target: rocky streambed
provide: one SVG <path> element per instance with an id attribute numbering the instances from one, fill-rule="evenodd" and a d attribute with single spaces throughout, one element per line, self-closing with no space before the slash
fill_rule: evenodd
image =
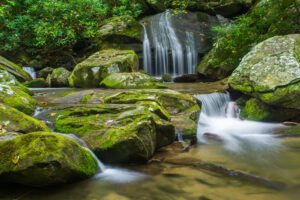
<path id="1" fill-rule="evenodd" d="M 67 138 L 59 134 L 53 135 L 49 133 L 32 133 L 24 135 L 22 141 L 33 141 L 25 139 L 40 134 L 34 143 L 24 144 L 24 151 L 32 156 L 32 145 L 53 157 L 54 153 L 50 143 L 62 144 L 61 149 L 55 148 L 57 152 L 67 152 L 59 157 L 55 163 L 50 162 L 48 166 L 34 165 L 33 172 L 39 175 L 39 179 L 46 183 L 48 175 L 49 181 L 67 180 L 71 172 L 54 170 L 58 164 L 63 169 L 71 170 L 74 179 L 74 173 L 83 175 L 77 167 L 70 167 L 76 163 L 56 162 L 71 159 L 82 159 L 80 165 L 89 169 L 82 169 L 86 177 L 90 176 L 88 172 L 98 174 L 84 181 L 61 187 L 44 187 L 39 189 L 11 184 L 4 184 L 0 195 L 1 199 L 98 199 L 134 199 L 138 198 L 149 199 L 216 199 L 264 199 L 268 198 L 277 199 L 293 199 L 299 195 L 297 188 L 299 184 L 298 180 L 300 163 L 297 158 L 299 151 L 300 140 L 296 138 L 286 138 L 278 139 L 280 144 L 274 148 L 258 146 L 257 151 L 243 151 L 236 153 L 223 149 L 223 141 L 212 139 L 211 143 L 205 144 L 191 145 L 197 136 L 196 128 L 201 106 L 197 99 L 192 96 L 169 89 L 125 90 L 90 89 L 86 90 L 70 89 L 35 89 L 34 98 L 39 102 L 41 107 L 37 109 L 34 116 L 55 131 L 75 134 L 85 142 L 106 165 L 106 171 L 95 173 L 98 169 L 94 159 L 86 160 L 87 156 L 79 157 L 84 154 L 91 155 L 73 139 Z M 24 160 L 23 154 L 12 151 L 7 160 L 13 159 L 13 163 L 17 166 L 28 164 L 30 160 Z M 16 174 L 17 183 L 32 185 L 25 180 L 36 180 L 31 177 L 26 178 L 26 174 L 31 176 L 31 171 L 25 170 L 23 174 Z M 207 94 L 224 88 L 223 84 L 207 84 Z M 111 131 L 132 139 L 126 141 L 126 137 L 112 138 L 107 134 Z M 11 138 L 9 146 L 23 144 Z M 172 88 L 180 90 L 183 86 L 179 84 L 172 84 Z M 183 137 L 184 141 L 174 142 L 178 134 Z M 48 135 L 52 138 L 48 144 L 42 139 Z M 187 92 L 192 94 L 199 85 L 195 84 L 195 90 L 191 87 Z M 66 148 L 74 148 L 79 152 L 70 151 Z M 41 170 L 45 176 L 40 176 Z M 31 161 L 35 158 L 30 156 Z M 44 169 L 53 169 L 48 171 Z"/>

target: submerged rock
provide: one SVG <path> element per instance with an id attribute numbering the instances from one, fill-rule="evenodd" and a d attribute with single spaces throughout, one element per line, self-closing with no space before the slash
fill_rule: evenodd
<path id="1" fill-rule="evenodd" d="M 69 81 L 70 86 L 75 87 L 98 87 L 100 82 L 108 75 L 114 73 L 125 72 L 138 71 L 138 57 L 134 51 L 128 50 L 122 50 L 110 49 L 108 50 L 104 50 L 96 53 L 91 56 L 87 59 L 77 65 L 70 76 Z"/>
<path id="2" fill-rule="evenodd" d="M 38 131 L 47 131 L 48 127 L 40 121 L 17 110 L 9 106 L 4 105 L 0 103 L 0 126 L 3 128 L 0 128 L 0 134 L 2 129 L 3 132 L 13 132 L 28 133 Z"/>
<path id="3" fill-rule="evenodd" d="M 104 162 L 137 162 L 146 161 L 151 158 L 157 148 L 170 144 L 175 140 L 175 133 L 174 128 L 171 123 L 157 116 L 154 109 L 147 107 L 136 105 L 92 105 L 88 106 L 80 106 L 65 108 L 57 111 L 59 114 L 55 123 L 55 129 L 60 132 L 67 133 L 72 133 L 83 139 L 92 151 Z M 167 120 L 169 116 L 164 116 Z M 159 113 L 163 115 L 163 111 Z"/>
<path id="4" fill-rule="evenodd" d="M 0 141 L 0 172 L 1 182 L 10 182 L 39 187 L 68 183 L 87 178 L 98 172 L 98 165 L 97 161 L 89 151 L 81 146 L 73 140 L 65 136 L 58 134 L 46 132 L 36 132 L 19 136 L 15 138 L 4 141 Z"/>
<path id="5" fill-rule="evenodd" d="M 103 86 L 108 88 L 117 89 L 135 89 L 154 88 L 152 89 L 159 88 L 166 88 L 166 86 L 160 83 L 154 78 L 146 74 L 138 72 L 133 72 L 129 73 L 117 73 L 108 75 L 100 84 L 100 86 Z"/>
<path id="6" fill-rule="evenodd" d="M 1 56 L 0 57 L 0 69 L 8 71 L 9 73 L 13 75 L 20 81 L 27 81 L 32 80 L 31 76 L 19 66 L 8 60 Z"/>
<path id="7" fill-rule="evenodd" d="M 296 109 L 300 110 L 300 62 L 299 58 L 300 52 L 300 34 L 293 34 L 295 35 L 278 36 L 267 39 L 253 48 L 242 60 L 238 68 L 233 73 L 229 79 L 229 85 L 235 89 L 259 99 L 266 104 L 284 108 Z"/>
<path id="8" fill-rule="evenodd" d="M 53 70 L 51 74 L 49 74 L 46 80 L 48 85 L 51 87 L 68 87 L 69 85 L 68 79 L 71 74 L 67 69 L 63 68 L 57 68 Z"/>
<path id="9" fill-rule="evenodd" d="M 37 105 L 37 101 L 30 96 L 30 95 L 19 89 L 19 87 L 15 86 L 5 85 L 0 83 L 0 103 L 10 106 L 19 110 L 25 113 L 30 115 L 33 114 L 35 109 Z"/>

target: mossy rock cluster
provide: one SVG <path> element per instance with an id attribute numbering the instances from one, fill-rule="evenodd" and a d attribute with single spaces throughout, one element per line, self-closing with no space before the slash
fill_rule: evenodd
<path id="1" fill-rule="evenodd" d="M 75 87 L 79 87 L 84 88 L 88 87 L 92 88 L 94 87 L 98 87 L 100 82 L 108 75 L 113 73 L 137 71 L 139 66 L 138 56 L 134 51 L 130 50 L 122 50 L 111 49 L 107 50 L 103 50 L 94 54 L 82 62 L 77 65 L 69 78 L 69 82 L 70 86 Z"/>
<path id="2" fill-rule="evenodd" d="M 60 132 L 67 133 L 72 133 L 83 139 L 92 151 L 104 162 L 139 162 L 146 161 L 152 157 L 157 148 L 170 144 L 175 140 L 175 130 L 171 123 L 167 121 L 168 116 L 162 116 L 166 119 L 159 118 L 155 113 L 151 112 L 151 108 L 138 105 L 113 105 L 105 104 L 103 105 L 84 105 L 68 108 L 65 107 L 61 110 L 55 110 L 59 114 L 55 123 L 55 129 Z M 159 113 L 163 115 L 163 111 Z"/>
<path id="3" fill-rule="evenodd" d="M 113 89 L 140 89 L 153 88 L 151 89 L 160 88 L 164 88 L 166 87 L 154 78 L 146 74 L 138 72 L 134 72 L 128 73 L 129 72 L 125 73 L 117 73 L 108 75 L 100 84 L 100 86 Z"/>
<path id="4" fill-rule="evenodd" d="M 59 104 L 88 104 L 115 104 L 119 105 L 126 104 L 139 105 L 147 107 L 153 112 L 161 118 L 166 120 L 165 116 L 169 116 L 169 120 L 170 119 L 177 132 L 183 134 L 183 139 L 190 139 L 195 142 L 196 138 L 197 119 L 199 115 L 200 111 L 200 102 L 195 98 L 187 94 L 183 94 L 173 90 L 165 89 L 143 89 L 111 90 L 96 89 L 92 90 L 87 90 L 73 93 L 62 98 L 56 100 L 50 103 Z"/>
<path id="5" fill-rule="evenodd" d="M 38 78 L 36 79 L 35 79 L 31 81 L 27 81 L 23 83 L 26 87 L 33 88 L 44 88 L 49 86 L 45 79 L 43 78 Z"/>
<path id="6" fill-rule="evenodd" d="M 9 137 L 5 140 L 0 140 L 0 176 L 1 182 L 9 182 L 22 184 L 30 186 L 42 187 L 68 183 L 88 178 L 98 172 L 98 165 L 97 161 L 90 152 L 72 139 L 62 135 L 48 132 L 36 132 L 17 136 Z"/>

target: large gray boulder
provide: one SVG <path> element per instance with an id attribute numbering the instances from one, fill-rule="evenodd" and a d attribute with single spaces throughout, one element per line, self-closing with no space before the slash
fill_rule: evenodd
<path id="1" fill-rule="evenodd" d="M 290 34 L 292 35 L 278 36 L 270 38 L 258 44 L 243 58 L 239 66 L 233 73 L 229 79 L 229 84 L 231 87 L 244 93 L 250 95 L 259 99 L 263 102 L 270 105 L 286 108 L 296 109 L 300 109 L 300 34 Z"/>

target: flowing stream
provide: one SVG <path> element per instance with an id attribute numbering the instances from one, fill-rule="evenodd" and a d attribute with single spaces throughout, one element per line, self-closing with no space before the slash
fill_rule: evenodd
<path id="1" fill-rule="evenodd" d="M 92 178 L 78 183 L 54 188 L 29 188 L 21 186 L 14 186 L 4 185 L 0 191 L 0 200 L 7 200 L 15 199 L 24 200 L 55 200 L 59 199 L 70 200 L 85 200 L 96 199 L 113 200 L 117 199 L 172 200 L 182 199 L 193 200 L 219 199 L 248 200 L 264 200 L 268 199 L 277 200 L 298 200 L 300 195 L 300 161 L 299 157 L 300 149 L 300 138 L 277 138 L 272 135 L 272 131 L 284 126 L 280 124 L 264 123 L 243 120 L 239 119 L 239 110 L 235 103 L 231 101 L 229 95 L 225 93 L 214 93 L 195 96 L 202 101 L 202 111 L 200 115 L 198 127 L 198 136 L 199 144 L 187 151 L 175 150 L 179 144 L 175 143 L 167 150 L 157 152 L 152 161 L 145 164 L 110 166 L 99 162 L 100 172 Z M 49 121 L 49 113 L 53 112 L 52 107 L 40 108 L 35 117 L 45 121 Z M 56 95 L 62 96 L 64 92 L 60 90 L 52 91 L 46 90 L 42 92 L 46 97 L 37 100 L 53 99 Z M 77 141 L 81 145 L 86 147 L 85 143 L 72 134 L 64 134 Z"/>
<path id="2" fill-rule="evenodd" d="M 272 132 L 277 129 L 284 128 L 285 126 L 281 124 L 257 122 L 253 121 L 243 120 L 239 119 L 239 109 L 235 102 L 231 101 L 229 94 L 225 93 L 211 93 L 213 94 L 197 95 L 196 96 L 202 103 L 202 112 L 201 112 L 198 124 L 198 131 L 197 136 L 199 142 L 208 143 L 212 140 L 220 140 L 224 145 L 225 149 L 237 153 L 241 153 L 244 151 L 259 151 L 264 150 L 266 151 L 278 148 L 280 144 L 280 140 L 275 138 Z"/>

